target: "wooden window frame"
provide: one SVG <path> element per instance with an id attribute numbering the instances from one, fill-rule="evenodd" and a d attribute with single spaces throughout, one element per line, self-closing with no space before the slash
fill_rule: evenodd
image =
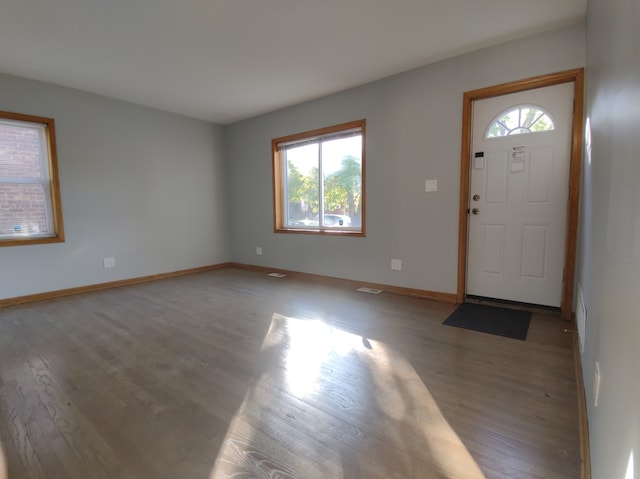
<path id="1" fill-rule="evenodd" d="M 366 146 L 366 119 L 354 121 L 272 139 L 273 183 L 274 232 L 278 233 L 297 234 L 332 235 L 354 237 L 364 237 L 366 230 L 365 198 L 366 166 L 365 156 Z M 322 227 L 294 228 L 287 226 L 284 211 L 286 202 L 285 193 L 285 187 L 283 179 L 283 165 L 279 145 L 285 143 L 306 140 L 356 128 L 360 128 L 362 139 L 361 164 L 361 192 L 360 207 L 361 225 L 359 230 L 345 230 L 337 228 Z"/>
<path id="2" fill-rule="evenodd" d="M 0 119 L 12 121 L 16 121 L 35 124 L 43 126 L 45 147 L 47 150 L 47 158 L 49 174 L 49 205 L 51 209 L 50 217 L 52 222 L 52 230 L 49 234 L 29 236 L 30 235 L 18 236 L 11 236 L 4 238 L 0 238 L 0 247 L 5 246 L 22 246 L 26 245 L 65 242 L 64 233 L 57 158 L 55 127 L 55 119 L 37 116 L 18 113 L 0 111 Z"/>

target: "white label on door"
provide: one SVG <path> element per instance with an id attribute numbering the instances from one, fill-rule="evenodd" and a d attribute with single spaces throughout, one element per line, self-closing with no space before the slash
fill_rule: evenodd
<path id="1" fill-rule="evenodd" d="M 525 156 L 525 146 L 519 146 L 517 147 L 513 147 L 511 155 L 511 159 L 510 170 L 512 172 L 524 172 Z"/>

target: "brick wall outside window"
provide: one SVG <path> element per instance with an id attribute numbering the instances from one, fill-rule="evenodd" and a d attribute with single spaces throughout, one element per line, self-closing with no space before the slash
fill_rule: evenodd
<path id="1" fill-rule="evenodd" d="M 0 124 L 0 234 L 31 233 L 45 233 L 49 232 L 46 215 L 46 206 L 45 189 L 40 181 L 42 176 L 41 165 L 41 148 L 38 130 L 28 126 L 19 126 Z M 34 180 L 34 183 L 19 183 L 7 182 L 14 179 L 21 179 Z"/>

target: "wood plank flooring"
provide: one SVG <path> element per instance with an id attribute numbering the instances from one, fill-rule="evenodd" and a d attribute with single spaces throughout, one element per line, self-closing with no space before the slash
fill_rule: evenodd
<path id="1" fill-rule="evenodd" d="M 331 478 L 578 479 L 580 468 L 576 388 L 571 335 L 563 332 L 567 325 L 555 316 L 535 313 L 526 342 L 441 325 L 456 306 L 390 294 L 370 295 L 315 282 L 270 277 L 258 272 L 230 268 L 0 310 L 0 443 L 8 464 L 9 478 L 164 479 Z"/>

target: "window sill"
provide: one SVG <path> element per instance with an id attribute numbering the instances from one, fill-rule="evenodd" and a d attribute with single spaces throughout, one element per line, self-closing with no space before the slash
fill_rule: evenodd
<path id="1" fill-rule="evenodd" d="M 65 242 L 64 237 L 60 235 L 54 236 L 40 236 L 20 238 L 15 238 L 0 239 L 0 247 L 15 246 L 23 246 L 39 244 L 58 243 Z"/>
<path id="2" fill-rule="evenodd" d="M 334 236 L 363 237 L 365 237 L 365 231 L 348 230 L 328 229 L 324 230 L 316 229 L 288 228 L 275 228 L 274 233 L 295 234 L 315 235 Z"/>

